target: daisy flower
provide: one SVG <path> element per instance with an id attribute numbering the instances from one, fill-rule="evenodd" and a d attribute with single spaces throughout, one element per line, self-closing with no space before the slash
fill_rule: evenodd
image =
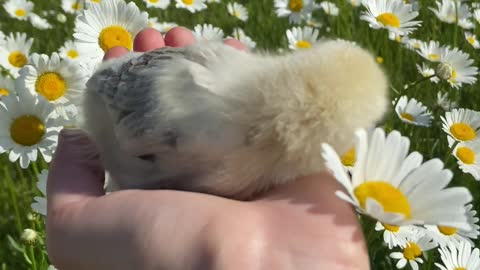
<path id="1" fill-rule="evenodd" d="M 33 95 L 27 91 L 19 92 L 19 96 L 12 95 L 3 98 L 0 104 L 0 136 L 0 154 L 9 151 L 9 160 L 12 162 L 19 160 L 21 168 L 27 168 L 30 162 L 36 161 L 38 156 L 38 152 L 41 153 L 46 162 L 51 162 L 52 154 L 57 144 L 57 139 L 60 128 L 52 113 L 54 109 L 52 104 L 41 96 L 37 95 Z"/>
<path id="2" fill-rule="evenodd" d="M 62 59 L 67 59 L 75 61 L 79 59 L 79 54 L 80 56 L 76 43 L 70 40 L 67 40 L 64 44 L 59 50 L 59 54 Z"/>
<path id="3" fill-rule="evenodd" d="M 435 70 L 424 63 L 422 63 L 422 66 L 421 66 L 417 64 L 416 65 L 418 72 L 425 78 L 430 77 L 430 79 L 428 79 L 432 82 L 437 83 L 439 82 L 439 78 L 432 75 L 435 75 Z"/>
<path id="4" fill-rule="evenodd" d="M 275 0 L 274 6 L 276 10 L 275 11 L 278 17 L 288 17 L 290 23 L 299 24 L 304 20 L 308 20 L 311 16 L 314 8 L 314 4 L 312 0 Z"/>
<path id="5" fill-rule="evenodd" d="M 223 30 L 210 24 L 204 24 L 202 25 L 196 25 L 194 28 L 194 33 L 192 33 L 196 36 L 197 40 L 204 39 L 202 40 L 216 41 L 220 41 L 224 38 L 224 34 Z"/>
<path id="6" fill-rule="evenodd" d="M 473 16 L 476 21 L 480 24 L 480 9 L 475 9 L 477 10 L 474 10 Z"/>
<path id="7" fill-rule="evenodd" d="M 401 41 L 405 46 L 407 48 L 411 50 L 416 50 L 420 49 L 421 46 L 423 42 L 420 40 L 412 38 L 406 37 L 408 36 L 403 36 L 401 40 Z"/>
<path id="8" fill-rule="evenodd" d="M 383 231 L 383 240 L 387 245 L 389 249 L 399 246 L 400 247 L 406 247 L 408 242 L 408 238 L 412 238 L 415 234 L 420 233 L 417 227 L 411 225 L 401 226 L 397 226 L 380 223 L 382 222 L 377 222 L 375 226 L 375 231 Z"/>
<path id="9" fill-rule="evenodd" d="M 34 5 L 32 2 L 24 0 L 7 0 L 9 1 L 5 2 L 3 6 L 4 8 L 10 16 L 10 17 L 15 18 L 21 20 L 27 20 L 30 13 L 32 12 Z"/>
<path id="10" fill-rule="evenodd" d="M 4 47 L 0 47 L 0 65 L 4 67 L 9 71 L 12 76 L 16 77 L 18 76 L 18 72 L 23 66 L 27 64 L 31 46 L 32 46 L 33 40 L 32 38 L 27 39 L 27 35 L 24 33 L 20 33 L 11 33 L 6 39 L 6 43 Z"/>
<path id="11" fill-rule="evenodd" d="M 448 111 L 453 109 L 457 107 L 457 105 L 455 101 L 452 101 L 448 99 L 448 93 L 443 94 L 443 96 L 441 92 L 438 92 L 437 95 L 437 103 L 443 110 Z"/>
<path id="12" fill-rule="evenodd" d="M 451 137 L 457 141 L 471 141 L 477 139 L 480 134 L 479 127 L 480 129 L 480 116 L 478 112 L 468 109 L 460 108 L 462 109 L 454 109 L 450 112 L 445 112 L 445 117 L 441 116 L 442 124 L 442 129 Z"/>
<path id="13" fill-rule="evenodd" d="M 252 40 L 249 36 L 247 36 L 243 30 L 244 29 L 239 28 L 235 28 L 232 33 L 234 38 L 242 42 L 245 46 L 251 50 L 255 48 L 256 46 L 256 42 Z"/>
<path id="14" fill-rule="evenodd" d="M 422 23 L 419 21 L 413 21 L 414 18 L 418 16 L 418 12 L 412 10 L 411 4 L 405 4 L 400 0 L 372 0 L 370 1 L 363 1 L 362 4 L 366 7 L 367 11 L 362 13 L 361 19 L 367 21 L 372 29 L 377 29 L 384 28 L 389 30 L 390 32 L 394 32 L 400 35 L 406 35 L 414 31 Z"/>
<path id="15" fill-rule="evenodd" d="M 318 39 L 319 31 L 311 27 L 305 26 L 302 28 L 298 27 L 294 27 L 286 32 L 287 37 L 289 44 L 289 48 L 293 50 L 300 49 L 306 49 L 312 47 L 316 43 Z"/>
<path id="16" fill-rule="evenodd" d="M 353 168 L 355 164 L 355 147 L 351 147 L 348 151 L 342 154 L 340 158 L 341 162 L 345 167 L 349 168 Z"/>
<path id="17" fill-rule="evenodd" d="M 460 19 L 458 22 L 458 24 L 461 28 L 466 29 L 473 29 L 475 26 L 473 22 L 468 19 Z"/>
<path id="18" fill-rule="evenodd" d="M 359 7 L 360 6 L 362 1 L 360 0 L 347 0 L 347 2 L 351 5 L 355 7 Z"/>
<path id="19" fill-rule="evenodd" d="M 443 64 L 447 64 L 452 70 L 451 76 L 447 81 L 452 87 L 458 89 L 464 84 L 473 84 L 477 81 L 478 69 L 476 66 L 471 66 L 474 62 L 467 53 L 465 53 L 457 48 L 452 49 L 446 48 L 442 54 L 440 60 Z"/>
<path id="20" fill-rule="evenodd" d="M 351 176 L 346 173 L 339 156 L 335 152 L 332 147 L 327 144 L 322 144 L 323 150 L 322 154 L 326 162 L 326 166 L 347 192 L 337 191 L 337 196 L 355 206 L 358 212 L 367 215 L 385 224 L 399 226 L 417 224 L 428 224 L 435 225 L 440 224 L 466 230 L 470 229 L 465 212 L 465 205 L 473 199 L 469 191 L 464 187 L 446 188 L 453 176 L 451 171 L 443 168 L 443 163 L 438 159 L 432 159 L 422 164 L 422 155 L 416 151 L 407 156 L 410 142 L 408 138 L 401 136 L 398 131 L 392 131 L 387 137 L 382 129 L 378 128 L 369 134 L 363 129 L 356 131 L 356 160 Z"/>
<path id="21" fill-rule="evenodd" d="M 471 174 L 476 180 L 480 180 L 480 140 L 471 140 L 473 141 L 461 142 L 457 143 L 453 152 L 454 155 L 458 161 L 459 168 L 465 173 Z M 449 148 L 453 146 L 456 141 L 450 137 L 448 137 Z"/>
<path id="22" fill-rule="evenodd" d="M 463 242 L 455 246 L 455 243 L 450 243 L 446 246 L 442 247 L 438 250 L 443 264 L 435 263 L 436 266 L 442 270 L 473 270 L 480 269 L 480 251 L 477 247 L 472 250 L 472 245 L 467 242 Z"/>
<path id="23" fill-rule="evenodd" d="M 166 9 L 170 4 L 170 0 L 143 0 L 147 7 L 150 8 L 155 8 Z"/>
<path id="24" fill-rule="evenodd" d="M 207 5 L 205 4 L 205 0 L 176 0 L 176 7 L 186 9 L 192 13 L 203 10 L 207 8 Z"/>
<path id="25" fill-rule="evenodd" d="M 465 37 L 467 41 L 470 45 L 476 49 L 478 49 L 480 48 L 480 44 L 475 35 L 469 32 L 465 32 Z"/>
<path id="26" fill-rule="evenodd" d="M 439 62 L 440 58 L 444 51 L 445 51 L 446 47 L 439 45 L 441 44 L 437 41 L 429 41 L 428 43 L 426 42 L 421 42 L 417 52 L 419 52 L 417 53 L 423 57 L 423 58 L 432 62 Z"/>
<path id="27" fill-rule="evenodd" d="M 41 30 L 50 29 L 52 28 L 52 26 L 46 19 L 42 18 L 33 12 L 29 14 L 29 20 L 32 25 L 36 28 Z"/>
<path id="28" fill-rule="evenodd" d="M 173 22 L 158 22 L 158 18 L 152 17 L 150 17 L 148 23 L 149 27 L 153 28 L 160 32 L 164 34 L 173 28 L 179 25 Z"/>
<path id="29" fill-rule="evenodd" d="M 319 6 L 325 13 L 325 14 L 333 16 L 338 16 L 339 12 L 339 8 L 333 3 L 328 1 L 322 1 Z"/>
<path id="30" fill-rule="evenodd" d="M 227 6 L 228 13 L 233 16 L 237 18 L 242 21 L 246 21 L 248 18 L 248 10 L 242 5 L 236 2 L 232 2 L 234 3 L 228 3 Z"/>
<path id="31" fill-rule="evenodd" d="M 74 14 L 79 12 L 84 9 L 83 5 L 83 1 L 77 0 L 62 0 L 62 1 L 61 5 L 63 10 L 68 13 Z"/>
<path id="32" fill-rule="evenodd" d="M 402 252 L 394 252 L 390 254 L 390 257 L 399 261 L 395 265 L 399 269 L 403 269 L 408 262 L 413 270 L 418 270 L 419 268 L 418 264 L 424 263 L 422 257 L 425 252 L 432 249 L 436 247 L 436 243 L 433 242 L 432 239 L 426 236 L 420 237 L 413 237 L 413 239 L 409 239 L 408 243 Z"/>
<path id="33" fill-rule="evenodd" d="M 477 239 L 479 234 L 479 226 L 475 223 L 479 221 L 476 216 L 476 211 L 472 209 L 472 203 L 466 206 L 468 221 L 472 229 L 468 230 L 460 230 L 452 227 L 444 226 L 437 226 L 427 225 L 425 226 L 426 230 L 425 229 L 426 234 L 430 236 L 439 246 L 445 246 L 451 243 L 459 244 L 463 242 L 470 242 L 473 246 L 473 241 L 470 239 Z"/>
<path id="34" fill-rule="evenodd" d="M 461 1 L 447 0 L 442 0 L 442 2 L 436 1 L 437 8 L 429 8 L 438 18 L 440 20 L 444 22 L 452 24 L 453 23 L 460 22 L 461 20 L 465 20 L 471 17 L 472 15 L 469 10 L 468 6 L 461 3 Z M 458 17 L 456 16 L 458 11 Z M 454 6 L 457 5 L 457 7 Z"/>
<path id="35" fill-rule="evenodd" d="M 415 125 L 419 126 L 423 126 L 427 127 L 431 125 L 431 121 L 433 117 L 430 111 L 428 111 L 427 107 L 420 102 L 413 98 L 409 100 L 407 96 L 402 96 L 398 101 L 395 107 L 395 110 L 399 118 L 404 122 Z"/>
<path id="36" fill-rule="evenodd" d="M 14 82 L 13 80 L 7 77 L 2 77 L 0 74 L 0 100 L 3 96 L 16 95 L 15 89 Z"/>
<path id="37" fill-rule="evenodd" d="M 88 57 L 88 61 L 96 64 L 100 62 L 107 51 L 116 46 L 122 46 L 132 51 L 134 37 L 138 32 L 147 27 L 148 23 L 148 14 L 145 12 L 141 12 L 133 2 L 127 4 L 122 0 L 103 0 L 98 4 L 92 4 L 79 15 L 76 20 L 74 34 L 80 55 L 84 55 Z"/>
<path id="38" fill-rule="evenodd" d="M 20 75 L 16 82 L 18 89 L 27 89 L 34 93 L 38 93 L 54 104 L 64 104 L 68 102 L 79 103 L 79 97 L 84 89 L 87 78 L 84 72 L 72 62 L 67 60 L 62 60 L 57 53 L 53 53 L 51 57 L 43 54 L 41 55 L 34 53 L 31 58 L 31 63 L 20 70 Z"/>
<path id="39" fill-rule="evenodd" d="M 43 196 L 44 197 L 40 197 L 36 196 L 34 198 L 35 202 L 31 204 L 31 206 L 32 210 L 44 216 L 48 215 L 47 214 L 47 188 L 48 170 L 43 169 L 41 172 L 37 177 L 38 180 L 37 185 L 38 190 L 40 191 Z"/>

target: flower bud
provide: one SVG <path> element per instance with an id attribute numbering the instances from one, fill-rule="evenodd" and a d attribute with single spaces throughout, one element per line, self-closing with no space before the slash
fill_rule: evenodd
<path id="1" fill-rule="evenodd" d="M 450 64 L 446 63 L 440 63 L 437 67 L 435 71 L 435 75 L 441 79 L 445 80 L 449 80 L 452 76 L 454 71 L 452 66 Z"/>
<path id="2" fill-rule="evenodd" d="M 35 231 L 31 229 L 25 229 L 21 235 L 21 239 L 24 244 L 30 245 L 35 243 L 37 239 L 38 235 L 39 234 Z"/>

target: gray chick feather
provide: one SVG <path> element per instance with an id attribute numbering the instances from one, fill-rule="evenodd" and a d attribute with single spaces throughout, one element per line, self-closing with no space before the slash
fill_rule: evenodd
<path id="1" fill-rule="evenodd" d="M 321 143 L 327 142 L 342 154 L 352 146 L 354 129 L 371 127 L 384 115 L 387 104 L 387 83 L 383 73 L 369 53 L 355 45 L 344 41 L 328 41 L 313 48 L 284 55 L 257 54 L 242 52 L 220 43 L 200 42 L 187 48 L 164 48 L 145 53 L 132 53 L 125 57 L 107 61 L 89 80 L 83 105 L 85 129 L 97 144 L 103 163 L 117 188 L 174 189 L 201 192 L 239 199 L 246 199 L 275 185 L 288 182 L 300 176 L 322 171 Z"/>

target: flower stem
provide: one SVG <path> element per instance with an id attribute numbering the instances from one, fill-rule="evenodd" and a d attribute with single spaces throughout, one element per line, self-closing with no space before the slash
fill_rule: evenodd
<path id="1" fill-rule="evenodd" d="M 445 167 L 446 167 L 447 163 L 449 160 L 449 159 L 453 152 L 456 146 L 458 145 L 459 141 L 456 141 L 450 148 L 443 162 Z"/>

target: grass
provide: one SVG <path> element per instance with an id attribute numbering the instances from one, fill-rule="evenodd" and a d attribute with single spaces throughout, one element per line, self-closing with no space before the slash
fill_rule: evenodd
<path id="1" fill-rule="evenodd" d="M 458 103 L 460 108 L 479 110 L 480 102 L 479 83 L 456 90 L 444 82 L 434 84 L 427 81 L 415 85 L 405 91 L 401 90 L 405 84 L 413 82 L 421 78 L 414 65 L 423 62 L 420 56 L 388 38 L 386 31 L 370 29 L 367 23 L 359 19 L 362 8 L 354 8 L 344 0 L 333 0 L 340 9 L 340 15 L 336 17 L 327 16 L 321 11 L 315 11 L 314 16 L 323 26 L 319 29 L 321 38 L 341 38 L 354 41 L 384 59 L 383 67 L 387 74 L 392 87 L 391 99 L 403 95 L 420 100 L 434 112 L 434 119 L 432 127 L 426 128 L 410 126 L 400 121 L 394 112 L 390 112 L 381 125 L 387 130 L 397 130 L 411 138 L 411 151 L 418 151 L 424 155 L 424 160 L 435 158 L 446 160 L 449 154 L 446 137 L 441 128 L 440 116 L 445 112 L 435 104 L 437 92 L 448 92 L 450 97 Z M 30 206 L 34 196 L 41 196 L 36 187 L 36 176 L 41 169 L 48 168 L 48 164 L 40 160 L 24 170 L 17 164 L 10 162 L 5 154 L 0 156 L 0 270 L 15 269 L 48 269 L 48 261 L 43 241 L 44 237 L 44 223 L 43 218 L 32 213 Z M 285 31 L 291 27 L 286 19 L 277 18 L 273 6 L 273 0 L 259 0 L 253 1 L 237 0 L 249 9 L 249 19 L 245 24 L 230 16 L 226 11 L 226 3 L 211 4 L 208 10 L 193 15 L 185 10 L 178 10 L 172 5 L 166 10 L 148 9 L 150 16 L 158 17 L 160 21 L 172 21 L 191 28 L 198 23 L 210 23 L 223 29 L 229 35 L 234 27 L 240 27 L 257 42 L 259 51 L 269 51 L 288 47 Z M 73 38 L 74 16 L 69 14 L 66 24 L 56 22 L 55 14 L 61 12 L 60 1 L 46 0 L 34 0 L 36 13 L 52 10 L 53 14 L 46 17 L 54 25 L 53 29 L 39 30 L 32 27 L 30 23 L 9 18 L 4 9 L 0 8 L 0 29 L 6 34 L 13 32 L 24 32 L 35 39 L 31 52 L 50 54 L 57 50 L 67 40 Z M 478 66 L 480 54 L 465 40 L 462 29 L 439 21 L 427 7 L 434 7 L 434 0 L 419 1 L 420 14 L 417 19 L 422 21 L 422 27 L 413 33 L 412 37 L 424 40 L 438 40 L 443 44 L 454 45 L 470 55 Z M 382 234 L 373 231 L 373 221 L 362 219 L 370 250 L 372 269 L 395 269 L 393 261 L 388 258 L 389 250 L 382 246 Z M 453 185 L 467 186 L 474 195 L 474 207 L 480 211 L 480 184 L 469 175 L 463 173 L 458 169 L 454 158 L 449 158 L 446 166 L 454 172 Z M 32 245 L 24 243 L 20 240 L 22 231 L 28 227 L 39 232 L 39 241 Z M 434 269 L 433 262 L 439 259 L 435 252 L 429 252 L 427 261 L 420 269 Z M 137 5 L 143 10 L 147 10 L 143 2 L 136 0 Z M 478 23 L 476 33 L 480 35 Z M 2 5 L 6 0 L 0 0 Z M 480 245 L 478 240 L 476 246 Z"/>

